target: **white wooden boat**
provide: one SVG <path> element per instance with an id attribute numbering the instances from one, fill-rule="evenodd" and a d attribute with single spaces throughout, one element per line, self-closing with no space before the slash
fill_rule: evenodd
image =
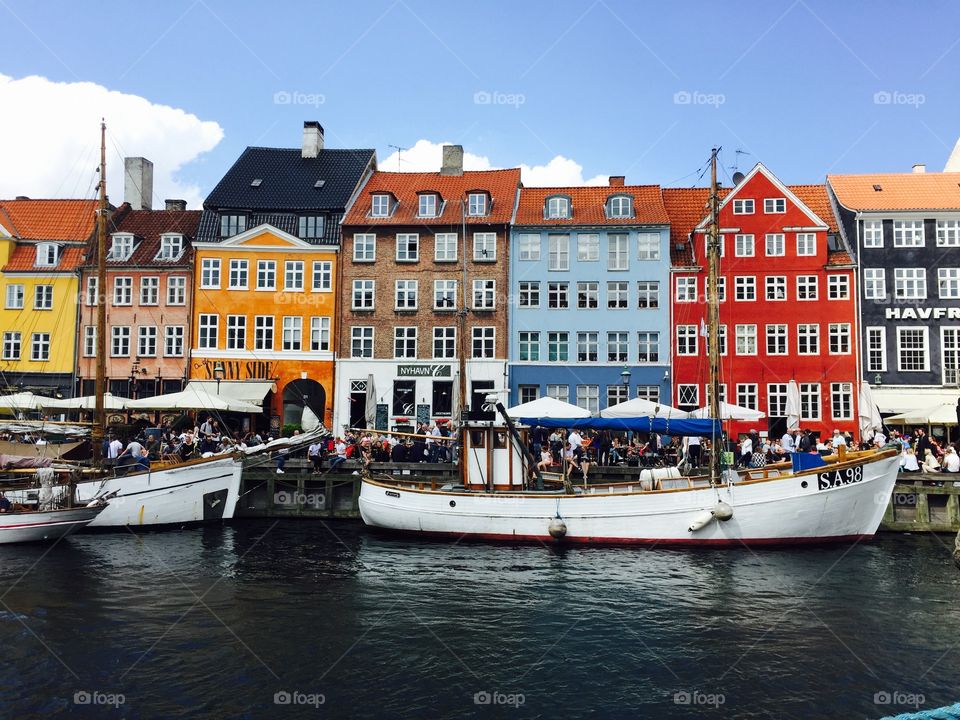
<path id="1" fill-rule="evenodd" d="M 48 541 L 58 539 L 87 526 L 109 508 L 108 503 L 97 503 L 93 506 L 37 511 L 27 510 L 0 514 L 0 544 Z"/>

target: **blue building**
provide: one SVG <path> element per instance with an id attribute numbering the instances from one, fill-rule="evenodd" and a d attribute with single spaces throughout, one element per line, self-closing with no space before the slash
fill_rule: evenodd
<path id="1" fill-rule="evenodd" d="M 608 187 L 523 188 L 511 234 L 510 258 L 509 355 L 511 404 L 522 403 L 547 395 L 576 404 L 593 412 L 637 396 L 670 403 L 670 373 L 669 220 L 658 186 L 625 186 L 623 177 L 611 177 Z"/>

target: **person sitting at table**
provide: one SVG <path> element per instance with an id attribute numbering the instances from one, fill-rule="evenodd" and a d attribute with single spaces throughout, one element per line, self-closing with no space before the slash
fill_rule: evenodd
<path id="1" fill-rule="evenodd" d="M 960 456 L 951 444 L 947 448 L 942 461 L 942 467 L 944 472 L 952 473 L 956 473 L 960 472 Z"/>
<path id="2" fill-rule="evenodd" d="M 940 471 L 940 466 L 933 454 L 931 448 L 926 448 L 923 462 L 921 466 L 923 473 L 935 473 Z"/>
<path id="3" fill-rule="evenodd" d="M 915 452 L 912 448 L 904 448 L 900 459 L 901 472 L 908 473 L 920 472 L 920 467 L 916 457 Z"/>
<path id="4" fill-rule="evenodd" d="M 540 460 L 537 464 L 537 469 L 541 471 L 546 471 L 553 465 L 553 457 L 548 447 L 542 447 L 540 455 Z"/>

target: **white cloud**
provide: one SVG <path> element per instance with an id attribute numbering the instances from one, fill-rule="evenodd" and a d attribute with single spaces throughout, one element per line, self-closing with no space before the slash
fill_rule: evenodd
<path id="1" fill-rule="evenodd" d="M 511 165 L 509 167 L 520 167 L 522 180 L 526 186 L 555 186 L 606 185 L 608 180 L 605 175 L 584 179 L 582 166 L 574 160 L 557 154 L 547 164 L 530 166 L 525 164 Z M 442 158 L 442 146 L 450 142 L 434 142 L 421 138 L 411 148 L 403 150 L 399 156 L 396 150 L 379 162 L 378 167 L 384 171 L 421 172 L 437 172 L 441 166 Z M 483 170 L 496 169 L 488 157 L 464 151 L 464 170 Z"/>
<path id="2" fill-rule="evenodd" d="M 162 208 L 165 198 L 187 199 L 189 208 L 199 208 L 203 198 L 199 187 L 175 179 L 180 168 L 217 145 L 225 134 L 217 122 L 205 121 L 183 110 L 153 103 L 142 97 L 110 90 L 92 82 L 54 82 L 38 75 L 15 79 L 0 73 L 0 105 L 4 110 L 0 126 L 0 151 L 4 172 L 0 174 L 0 197 L 23 195 L 34 197 L 92 197 L 91 187 L 97 180 L 95 172 L 99 163 L 100 119 L 105 118 L 107 125 L 107 182 L 109 199 L 117 206 L 123 199 L 123 155 L 146 157 L 154 163 L 153 208 Z"/>

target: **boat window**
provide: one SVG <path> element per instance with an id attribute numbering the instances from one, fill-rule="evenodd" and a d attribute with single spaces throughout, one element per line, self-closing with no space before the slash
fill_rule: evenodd
<path id="1" fill-rule="evenodd" d="M 482 431 L 476 430 L 470 432 L 470 443 L 471 447 L 476 448 L 485 448 L 485 433 Z"/>
<path id="2" fill-rule="evenodd" d="M 494 449 L 507 449 L 508 445 L 507 430 L 496 430 L 494 434 Z"/>

